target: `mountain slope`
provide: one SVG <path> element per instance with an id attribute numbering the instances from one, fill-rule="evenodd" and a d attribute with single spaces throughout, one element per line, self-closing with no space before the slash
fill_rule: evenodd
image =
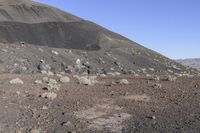
<path id="1" fill-rule="evenodd" d="M 138 44 L 116 33 L 114 33 L 94 23 L 90 22 L 55 8 L 42 4 L 28 0 L 0 0 L 0 39 L 2 52 L 0 52 L 1 60 L 0 66 L 2 72 L 21 72 L 22 70 L 28 72 L 33 72 L 37 71 L 40 61 L 43 60 L 51 66 L 51 71 L 64 71 L 71 66 L 76 70 L 77 60 L 82 65 L 88 68 L 88 63 L 91 73 L 105 73 L 112 72 L 146 74 L 150 73 L 152 74 L 179 75 L 187 73 L 188 75 L 197 74 L 196 70 L 189 69 L 161 55 Z M 55 50 L 58 51 L 55 56 Z"/>
<path id="2" fill-rule="evenodd" d="M 70 14 L 62 11 L 56 8 L 53 8 L 49 6 L 28 0 L 0 0 L 0 20 L 3 21 L 10 21 L 26 23 L 33 23 L 52 22 L 72 22 L 81 21 L 81 19 Z"/>

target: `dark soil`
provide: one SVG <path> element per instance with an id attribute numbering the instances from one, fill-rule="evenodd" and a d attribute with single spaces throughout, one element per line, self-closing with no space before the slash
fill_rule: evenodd
<path id="1" fill-rule="evenodd" d="M 167 81 L 160 81 L 163 87 L 157 89 L 152 86 L 156 81 L 141 77 L 125 76 L 98 78 L 98 80 L 103 82 L 94 86 L 86 86 L 78 84 L 76 80 L 71 77 L 71 82 L 62 85 L 59 91 L 54 92 L 59 95 L 53 100 L 40 97 L 41 94 L 45 92 L 40 86 L 34 84 L 35 79 L 42 79 L 43 75 L 23 75 L 1 74 L 0 79 L 0 131 L 3 132 L 8 133 L 35 132 L 33 131 L 52 133 L 81 132 L 100 132 L 122 132 L 126 133 L 133 132 L 160 132 L 165 133 L 172 132 L 176 133 L 189 132 L 196 133 L 200 132 L 200 78 L 180 78 L 176 81 L 171 82 Z M 24 85 L 11 85 L 7 82 L 11 79 L 15 78 L 18 77 L 24 81 Z M 128 79 L 129 83 L 128 85 L 112 85 L 111 82 L 123 78 Z"/>

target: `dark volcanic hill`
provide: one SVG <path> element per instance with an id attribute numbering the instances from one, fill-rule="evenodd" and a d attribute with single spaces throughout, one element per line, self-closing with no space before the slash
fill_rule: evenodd
<path id="1" fill-rule="evenodd" d="M 118 34 L 112 32 L 94 23 L 90 22 L 55 8 L 42 4 L 28 0 L 0 0 L 0 33 L 1 49 L 0 54 L 1 58 L 0 63 L 1 72 L 34 72 L 42 68 L 37 66 L 39 66 L 41 62 L 48 64 L 51 71 L 65 71 L 69 69 L 76 68 L 77 63 L 83 65 L 93 73 L 105 73 L 112 72 L 142 74 L 160 74 L 175 75 L 179 76 L 185 74 L 189 75 L 196 74 L 196 70 L 190 69 L 183 66 L 165 57 L 134 42 Z"/>
<path id="2" fill-rule="evenodd" d="M 11 43 L 23 41 L 30 44 L 50 46 L 50 47 L 63 48 L 75 49 L 86 50 L 98 50 L 102 47 L 100 42 L 103 35 L 114 39 L 125 40 L 129 41 L 121 36 L 111 32 L 93 23 L 74 16 L 70 14 L 64 12 L 58 9 L 54 8 L 28 0 L 1 0 L 0 5 L 0 33 L 1 37 L 0 40 Z"/>

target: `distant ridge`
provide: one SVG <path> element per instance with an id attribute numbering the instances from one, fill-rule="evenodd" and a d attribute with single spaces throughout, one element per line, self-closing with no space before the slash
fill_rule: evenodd
<path id="1" fill-rule="evenodd" d="M 176 60 L 177 62 L 187 66 L 190 66 L 191 67 L 200 69 L 200 58 L 190 58 L 188 59 L 182 59 Z"/>

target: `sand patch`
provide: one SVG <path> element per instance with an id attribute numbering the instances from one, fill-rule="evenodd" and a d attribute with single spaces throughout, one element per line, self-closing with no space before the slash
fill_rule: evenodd
<path id="1" fill-rule="evenodd" d="M 122 122 L 123 124 L 123 122 L 131 117 L 131 115 L 126 113 L 118 113 L 120 114 L 115 114 L 106 118 L 100 118 L 94 119 L 92 124 L 88 126 L 90 127 L 89 128 L 95 129 L 97 130 L 108 129 L 113 132 L 122 132 L 123 126 Z"/>
<path id="2" fill-rule="evenodd" d="M 131 115 L 127 113 L 122 112 L 122 108 L 116 105 L 114 105 L 113 101 L 106 101 L 109 103 L 99 104 L 95 105 L 95 106 L 88 109 L 76 112 L 75 113 L 75 117 L 81 119 L 90 120 L 88 126 L 89 129 L 102 130 L 106 130 L 104 129 L 114 132 L 121 132 L 123 128 L 123 122 L 131 117 Z"/>
<path id="3" fill-rule="evenodd" d="M 131 95 L 122 97 L 123 99 L 128 100 L 140 101 L 145 102 L 149 102 L 150 101 L 150 97 L 145 94 L 141 95 Z"/>

